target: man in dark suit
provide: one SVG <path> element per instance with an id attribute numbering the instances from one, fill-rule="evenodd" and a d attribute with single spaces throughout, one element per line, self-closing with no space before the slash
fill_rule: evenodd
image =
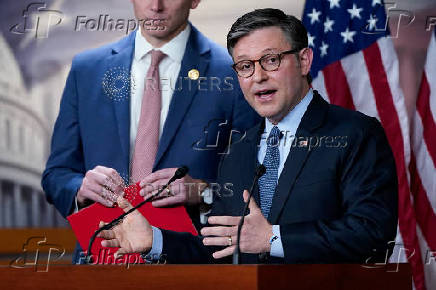
<path id="1" fill-rule="evenodd" d="M 213 182 L 216 178 L 218 162 L 228 144 L 230 138 L 236 138 L 259 121 L 258 115 L 252 110 L 243 97 L 234 72 L 231 68 L 231 60 L 226 51 L 199 32 L 188 20 L 190 9 L 195 9 L 201 0 L 132 0 L 136 18 L 141 25 L 140 29 L 117 42 L 81 53 L 74 58 L 62 98 L 59 115 L 54 128 L 51 151 L 41 182 L 49 201 L 65 217 L 95 201 L 111 207 L 121 193 L 125 184 L 144 180 L 148 183 L 159 184 L 167 181 L 166 176 L 171 176 L 177 167 L 185 165 L 190 168 L 190 174 L 171 189 L 173 195 L 156 202 L 154 206 L 189 205 L 193 219 L 198 222 L 198 206 L 201 200 L 196 190 L 189 191 L 192 184 L 197 185 Z M 155 130 L 157 142 L 149 171 L 136 179 L 132 178 L 132 162 L 138 150 L 149 149 L 138 145 L 141 123 L 150 113 L 141 111 L 151 105 L 146 90 L 153 87 L 147 73 L 154 64 L 152 58 L 154 52 L 159 52 L 164 56 L 156 66 L 160 76 L 159 83 L 160 103 Z"/>
<path id="2" fill-rule="evenodd" d="M 146 220 L 136 212 L 125 218 L 122 224 L 102 233 L 103 245 L 121 247 L 118 253 L 137 252 L 148 253 L 149 258 L 163 254 L 168 263 L 199 263 L 212 262 L 217 259 L 224 263 L 234 251 L 238 224 L 243 206 L 243 200 L 248 201 L 248 189 L 253 181 L 256 168 L 261 162 L 266 166 L 266 172 L 259 180 L 253 198 L 249 203 L 250 213 L 246 216 L 240 239 L 241 259 L 243 263 L 361 263 L 385 260 L 396 236 L 397 218 L 397 180 L 394 159 L 383 129 L 377 120 L 360 113 L 329 104 L 314 90 L 310 88 L 310 70 L 313 54 L 308 45 L 307 32 L 299 20 L 276 9 L 261 9 L 245 14 L 234 23 L 227 37 L 228 49 L 235 63 L 233 67 L 238 74 L 240 86 L 247 101 L 265 120 L 247 133 L 246 138 L 231 146 L 230 152 L 221 162 L 218 174 L 218 183 L 229 184 L 215 199 L 208 226 L 201 230 L 203 237 L 195 237 L 188 234 L 152 229 Z M 127 210 L 132 207 L 120 197 L 120 205 Z M 129 228 L 138 229 L 134 233 Z"/>

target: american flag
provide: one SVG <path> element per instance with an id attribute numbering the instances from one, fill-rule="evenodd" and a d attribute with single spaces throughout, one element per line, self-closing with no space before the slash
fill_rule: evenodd
<path id="1" fill-rule="evenodd" d="M 427 63 L 423 74 L 421 87 L 414 112 L 410 117 L 407 113 L 404 97 L 399 84 L 399 64 L 388 30 L 384 4 L 381 0 L 307 0 L 303 14 L 303 22 L 308 31 L 309 46 L 314 50 L 314 59 L 311 72 L 314 79 L 312 85 L 328 102 L 359 111 L 379 119 L 383 126 L 393 151 L 397 169 L 399 190 L 399 228 L 394 253 L 391 258 L 391 262 L 408 260 L 412 267 L 413 281 L 415 289 L 435 289 L 436 281 L 432 281 L 436 275 L 436 192 L 436 67 L 436 43 L 434 34 L 427 55 Z"/>

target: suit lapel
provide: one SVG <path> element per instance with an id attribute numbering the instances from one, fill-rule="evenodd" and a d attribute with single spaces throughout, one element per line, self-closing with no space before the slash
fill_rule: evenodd
<path id="1" fill-rule="evenodd" d="M 263 121 L 256 126 L 254 128 L 247 132 L 247 138 L 243 139 L 246 144 L 242 153 L 245 156 L 240 160 L 245 160 L 248 162 L 241 162 L 242 166 L 241 171 L 244 175 L 244 180 L 243 184 L 245 189 L 249 190 L 252 185 L 253 180 L 255 176 L 256 170 L 259 164 L 257 156 L 258 152 L 258 145 L 265 126 Z M 260 204 L 259 201 L 260 200 L 259 195 L 258 184 L 256 183 L 253 190 L 253 197 L 257 204 Z"/>
<path id="2" fill-rule="evenodd" d="M 168 148 L 183 120 L 193 100 L 198 88 L 198 82 L 188 78 L 188 72 L 193 69 L 198 70 L 200 77 L 204 77 L 209 63 L 209 47 L 206 39 L 191 25 L 191 33 L 188 40 L 179 75 L 172 98 L 170 105 L 169 110 L 161 137 L 154 165 L 154 171 Z"/>
<path id="3" fill-rule="evenodd" d="M 111 73 L 112 77 L 121 77 L 124 81 L 127 76 L 127 79 L 124 84 L 118 83 L 112 78 L 113 84 L 118 90 L 113 91 L 115 95 L 111 97 L 115 114 L 123 157 L 126 162 L 123 166 L 126 166 L 124 174 L 128 176 L 129 172 L 130 133 L 130 98 L 131 94 L 130 87 L 130 73 L 134 47 L 135 33 L 131 33 L 128 37 L 123 39 L 114 45 L 112 51 L 112 55 L 107 59 L 106 66 L 106 73 Z"/>
<path id="4" fill-rule="evenodd" d="M 306 111 L 296 132 L 296 138 L 294 142 L 295 146 L 292 146 L 284 166 L 283 170 L 279 178 L 268 219 L 273 224 L 277 224 L 281 212 L 291 192 L 297 177 L 303 168 L 305 163 L 311 152 L 308 147 L 307 143 L 305 147 L 303 142 L 300 147 L 299 139 L 303 141 L 312 136 L 314 136 L 313 131 L 320 126 L 321 126 L 328 109 L 328 104 L 320 96 L 317 91 L 314 91 L 313 98 Z"/>

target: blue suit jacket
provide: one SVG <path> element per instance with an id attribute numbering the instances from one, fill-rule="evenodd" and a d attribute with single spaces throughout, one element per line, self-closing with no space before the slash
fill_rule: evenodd
<path id="1" fill-rule="evenodd" d="M 130 85 L 129 75 L 134 51 L 135 32 L 115 43 L 81 53 L 74 58 L 61 101 L 59 115 L 55 124 L 52 140 L 51 152 L 42 179 L 42 185 L 49 202 L 54 204 L 64 217 L 71 213 L 75 196 L 87 171 L 99 165 L 114 168 L 127 180 L 129 175 Z M 160 141 L 154 166 L 154 170 L 185 165 L 189 167 L 191 176 L 209 181 L 215 180 L 220 157 L 225 151 L 230 135 L 235 138 L 259 121 L 259 117 L 246 102 L 240 90 L 236 76 L 231 68 L 231 60 L 226 50 L 212 42 L 193 27 L 191 32 L 181 66 L 178 82 L 171 101 L 168 114 Z M 187 77 L 190 69 L 198 69 L 200 77 L 196 82 Z"/>
<path id="2" fill-rule="evenodd" d="M 359 113 L 328 104 L 314 90 L 314 97 L 303 117 L 296 133 L 296 142 L 292 145 L 277 185 L 268 220 L 272 224 L 280 225 L 280 229 L 284 252 L 284 259 L 263 255 L 241 254 L 242 263 L 359 263 L 383 261 L 393 246 L 397 225 L 397 179 L 394 158 L 383 129 L 377 120 Z M 263 122 L 247 132 L 246 138 L 232 146 L 230 153 L 221 161 L 217 183 L 231 183 L 215 198 L 211 215 L 240 215 L 243 207 L 242 191 L 250 188 L 257 165 L 258 146 L 264 127 Z M 203 246 L 200 238 L 184 233 L 177 233 L 163 230 L 163 253 L 169 263 L 198 263 L 215 262 L 211 256 L 212 248 Z M 257 188 L 253 196 L 259 205 L 259 194 Z M 231 262 L 228 258 L 217 262 Z"/>

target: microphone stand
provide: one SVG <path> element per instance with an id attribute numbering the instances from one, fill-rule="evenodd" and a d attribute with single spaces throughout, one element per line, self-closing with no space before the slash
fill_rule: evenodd
<path id="1" fill-rule="evenodd" d="M 108 230 L 120 223 L 124 218 L 126 216 L 132 212 L 136 210 L 148 202 L 152 200 L 165 190 L 172 182 L 183 177 L 187 174 L 188 170 L 187 166 L 183 166 L 178 168 L 173 177 L 159 190 L 134 207 L 129 210 L 107 224 L 103 226 L 96 230 L 90 239 L 85 260 L 86 264 L 90 264 L 92 259 L 91 250 L 93 244 L 98 234 L 104 230 Z"/>
<path id="2" fill-rule="evenodd" d="M 237 240 L 235 249 L 233 253 L 233 264 L 236 265 L 240 264 L 240 239 L 242 226 L 244 221 L 245 217 L 254 189 L 254 187 L 260 177 L 264 174 L 265 174 L 266 170 L 265 166 L 262 164 L 257 167 L 256 172 L 255 178 L 253 180 L 249 194 L 248 200 L 245 204 L 244 207 L 240 221 L 238 225 L 237 234 Z"/>

